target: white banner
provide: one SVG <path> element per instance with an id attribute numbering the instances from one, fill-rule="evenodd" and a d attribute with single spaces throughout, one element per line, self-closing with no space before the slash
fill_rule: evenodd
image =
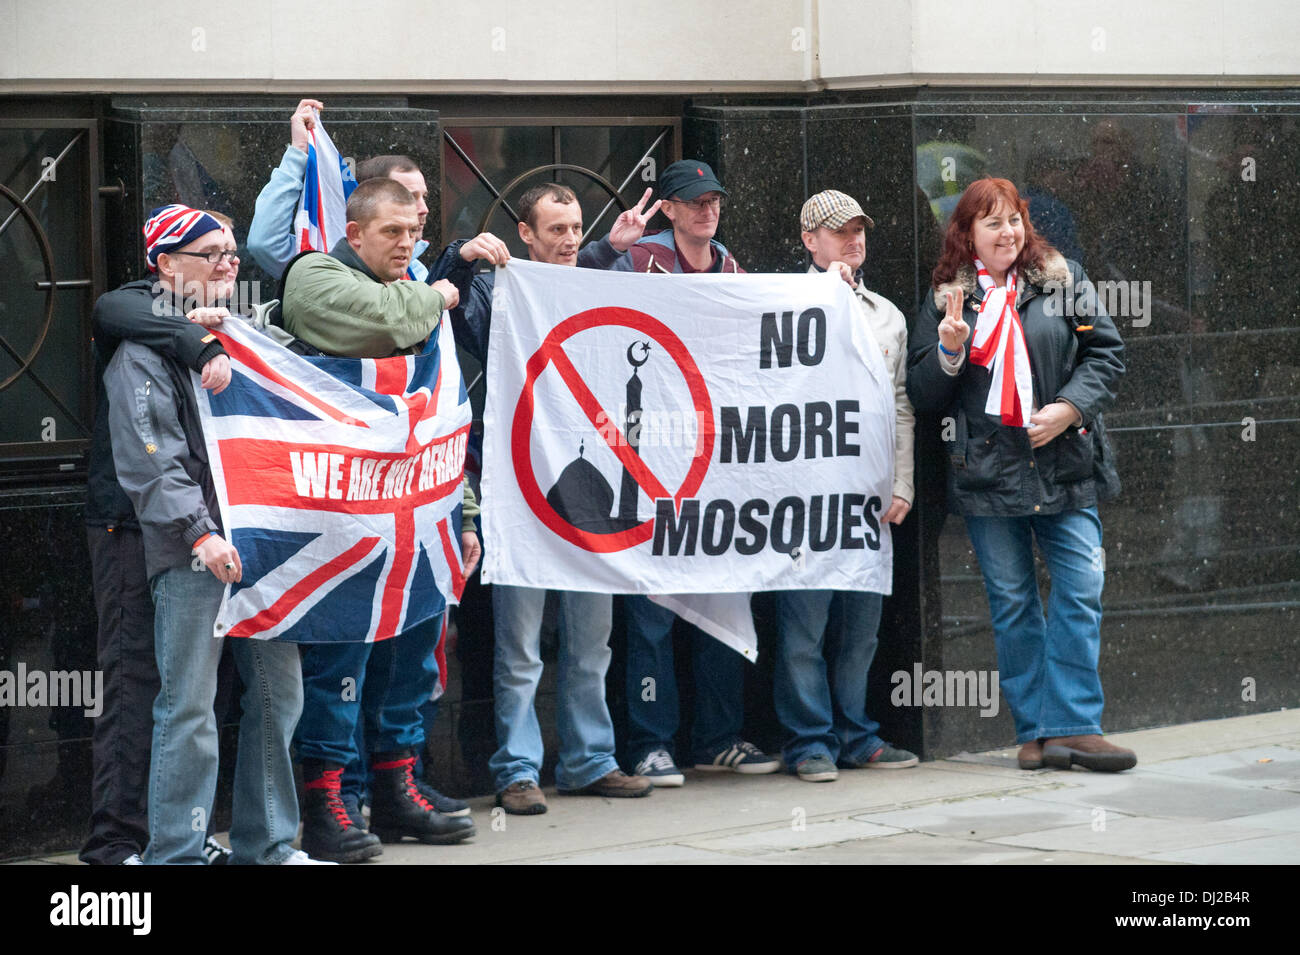
<path id="1" fill-rule="evenodd" d="M 880 351 L 847 285 L 836 275 L 648 275 L 580 269 L 513 260 L 497 270 L 488 366 L 483 478 L 484 580 L 532 587 L 612 593 L 685 594 L 819 588 L 891 592 L 892 544 L 883 516 L 891 501 L 894 439 L 893 390 Z"/>

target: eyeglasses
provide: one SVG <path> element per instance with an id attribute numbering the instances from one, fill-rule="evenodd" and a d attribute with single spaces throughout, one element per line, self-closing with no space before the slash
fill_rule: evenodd
<path id="1" fill-rule="evenodd" d="M 216 250 L 208 252 L 191 252 L 179 251 L 170 253 L 174 255 L 184 255 L 204 259 L 208 264 L 215 265 L 221 262 L 232 263 L 238 260 L 239 256 L 237 250 Z"/>
<path id="2" fill-rule="evenodd" d="M 691 206 L 697 211 L 702 212 L 710 208 L 716 208 L 720 210 L 726 205 L 726 197 L 719 195 L 701 197 L 693 200 L 686 200 L 670 199 L 669 201 L 679 204 Z"/>

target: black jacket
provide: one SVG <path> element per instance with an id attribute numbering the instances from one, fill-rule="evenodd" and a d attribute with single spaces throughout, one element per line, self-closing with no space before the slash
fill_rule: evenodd
<path id="1" fill-rule="evenodd" d="M 1017 303 L 1032 371 L 1034 400 L 1037 408 L 1063 398 L 1082 412 L 1083 430 L 1070 427 L 1047 445 L 1033 450 L 1025 428 L 1006 426 L 984 410 L 990 383 L 989 370 L 969 362 L 970 339 L 965 343 L 966 358 L 957 376 L 947 374 L 939 362 L 937 326 L 944 316 L 944 290 L 960 286 L 965 293 L 963 319 L 974 332 L 978 287 L 973 268 L 963 266 L 953 282 L 936 290 L 924 303 L 910 336 L 907 391 L 917 413 L 941 414 L 948 460 L 948 501 L 951 512 L 974 516 L 1026 516 L 1089 507 L 1118 493 L 1119 485 L 1101 414 L 1114 403 L 1118 383 L 1124 372 L 1123 344 L 1112 320 L 1099 305 L 1095 289 L 1079 265 L 1053 253 L 1041 269 L 1023 269 Z"/>
<path id="2" fill-rule="evenodd" d="M 445 248 L 429 269 L 428 283 L 446 279 L 456 286 L 459 294 L 459 304 L 451 312 L 453 333 L 457 344 L 486 368 L 490 332 L 495 270 L 485 273 L 474 273 L 476 263 L 466 263 L 459 253 L 466 240 L 456 240 Z M 606 237 L 583 246 L 578 252 L 577 267 L 608 270 L 621 254 L 611 246 Z"/>
<path id="3" fill-rule="evenodd" d="M 137 341 L 200 372 L 209 360 L 226 352 L 221 344 L 204 328 L 188 321 L 166 292 L 155 294 L 155 282 L 141 279 L 100 296 L 92 312 L 95 363 L 96 408 L 89 462 L 88 488 L 85 518 L 88 525 L 138 527 L 134 508 L 117 480 L 108 421 L 109 407 L 103 379 L 104 372 L 121 342 L 125 340 Z"/>

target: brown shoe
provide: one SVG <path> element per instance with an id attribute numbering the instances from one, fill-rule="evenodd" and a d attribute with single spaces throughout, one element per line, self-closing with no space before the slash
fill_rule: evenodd
<path id="1" fill-rule="evenodd" d="M 544 814 L 548 808 L 543 792 L 534 780 L 524 779 L 511 784 L 496 795 L 496 804 L 505 809 L 507 814 L 524 815 Z"/>
<path id="2" fill-rule="evenodd" d="M 1020 748 L 1017 757 L 1019 768 L 1023 770 L 1035 770 L 1043 767 L 1043 740 L 1036 739 L 1025 742 Z"/>
<path id="3" fill-rule="evenodd" d="M 629 776 L 620 770 L 616 770 L 580 789 L 568 790 L 562 789 L 556 790 L 563 795 L 592 795 L 617 798 L 637 798 L 650 795 L 654 787 L 650 779 L 644 776 Z"/>
<path id="4" fill-rule="evenodd" d="M 1106 741 L 1101 735 L 1088 735 L 1046 739 L 1043 744 L 1042 754 L 1043 764 L 1055 768 L 1068 770 L 1076 764 L 1094 771 L 1105 772 L 1118 772 L 1133 768 L 1137 763 L 1136 754 L 1131 750 L 1119 747 Z"/>

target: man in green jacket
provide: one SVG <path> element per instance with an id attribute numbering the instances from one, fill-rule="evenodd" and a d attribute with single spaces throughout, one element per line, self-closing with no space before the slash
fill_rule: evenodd
<path id="1" fill-rule="evenodd" d="M 304 708 L 295 739 L 306 785 L 303 849 L 316 857 L 341 862 L 357 862 L 381 853 L 380 841 L 396 841 L 408 836 L 426 843 L 454 843 L 475 834 L 471 818 L 439 814 L 414 776 L 415 755 L 425 742 L 419 706 L 430 697 L 438 676 L 434 653 L 442 622 L 437 617 L 386 641 L 309 645 L 303 657 Z M 285 279 L 282 312 L 285 330 L 321 353 L 343 357 L 378 358 L 417 353 L 439 325 L 443 311 L 458 304 L 457 288 L 445 279 L 431 285 L 404 279 L 420 229 L 416 200 L 404 186 L 392 179 L 373 179 L 359 185 L 348 200 L 346 235 L 329 253 L 307 253 L 291 263 Z M 370 831 L 366 831 L 359 813 L 341 800 L 342 769 L 357 756 L 355 738 L 358 719 L 364 719 L 373 772 Z M 472 520 L 478 510 L 471 491 L 466 486 L 462 539 L 465 575 L 471 573 L 481 551 Z"/>

